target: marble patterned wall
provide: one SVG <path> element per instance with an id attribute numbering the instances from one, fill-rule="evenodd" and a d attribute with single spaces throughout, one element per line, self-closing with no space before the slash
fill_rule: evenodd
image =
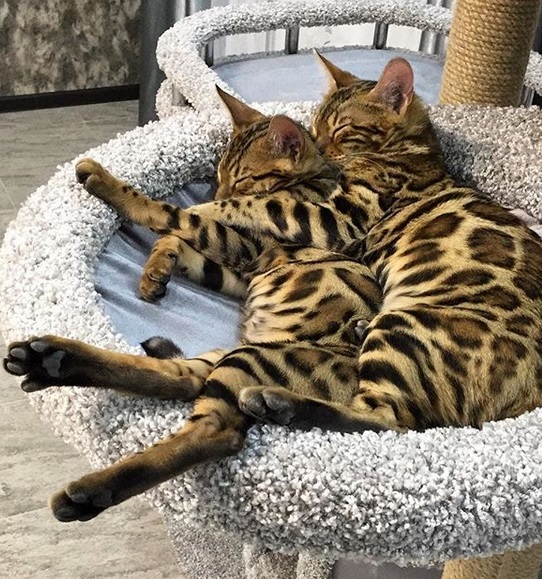
<path id="1" fill-rule="evenodd" d="M 58 91 L 134 84 L 138 82 L 139 40 L 139 14 L 140 0 L 0 0 L 0 97 Z"/>

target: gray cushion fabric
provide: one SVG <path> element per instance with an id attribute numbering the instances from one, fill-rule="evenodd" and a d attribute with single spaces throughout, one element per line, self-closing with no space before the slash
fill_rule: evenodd
<path id="1" fill-rule="evenodd" d="M 213 68 L 218 75 L 247 102 L 275 101 L 290 102 L 305 100 L 319 102 L 327 86 L 324 70 L 313 54 L 307 52 L 293 55 L 280 55 L 246 58 L 218 63 Z M 323 51 L 322 53 L 336 65 L 366 80 L 377 80 L 385 65 L 389 60 L 397 56 L 406 57 L 412 65 L 416 81 L 416 91 L 428 104 L 436 104 L 442 75 L 442 62 L 435 56 L 395 49 L 372 50 L 365 48 L 347 48 L 342 50 Z"/>

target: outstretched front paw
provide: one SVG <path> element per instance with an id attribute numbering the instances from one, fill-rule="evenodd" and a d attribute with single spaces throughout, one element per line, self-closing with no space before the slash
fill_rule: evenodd
<path id="1" fill-rule="evenodd" d="M 70 374 L 70 355 L 62 346 L 59 339 L 51 335 L 38 338 L 32 338 L 26 341 L 16 342 L 9 345 L 7 355 L 3 362 L 4 369 L 9 373 L 18 376 L 25 376 L 20 387 L 26 392 L 33 392 L 41 390 L 49 386 L 65 384 Z"/>
<path id="2" fill-rule="evenodd" d="M 283 388 L 277 387 L 247 387 L 242 390 L 239 397 L 239 408 L 246 414 L 256 419 L 281 425 L 288 425 L 297 414 L 296 407 L 297 398 L 293 393 Z"/>
<path id="3" fill-rule="evenodd" d="M 84 158 L 76 164 L 76 177 L 78 182 L 82 184 L 89 193 L 102 199 L 107 199 L 108 192 L 117 185 L 118 180 L 99 163 L 89 158 Z"/>
<path id="4" fill-rule="evenodd" d="M 90 474 L 77 481 L 71 483 L 64 489 L 58 492 L 50 498 L 49 504 L 55 518 L 62 522 L 81 521 L 87 521 L 97 516 L 106 509 L 114 504 L 114 500 L 113 491 L 105 485 L 100 483 L 96 475 Z"/>

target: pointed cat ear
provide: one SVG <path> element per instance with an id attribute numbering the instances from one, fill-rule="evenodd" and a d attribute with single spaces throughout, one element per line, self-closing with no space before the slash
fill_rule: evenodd
<path id="1" fill-rule="evenodd" d="M 215 85 L 218 95 L 224 103 L 229 111 L 234 127 L 234 131 L 240 131 L 253 123 L 264 118 L 264 115 L 258 111 L 250 107 L 243 102 L 226 92 L 217 85 Z"/>
<path id="2" fill-rule="evenodd" d="M 298 125 L 288 117 L 281 115 L 273 116 L 269 125 L 267 137 L 275 153 L 282 156 L 287 156 L 297 161 L 301 158 L 305 150 L 305 139 L 302 131 Z"/>
<path id="3" fill-rule="evenodd" d="M 313 51 L 324 68 L 327 74 L 330 86 L 330 89 L 334 91 L 340 88 L 352 85 L 360 81 L 360 79 L 350 73 L 339 68 L 324 57 L 316 50 Z"/>
<path id="4" fill-rule="evenodd" d="M 413 71 L 408 61 L 402 58 L 396 58 L 388 62 L 376 85 L 369 94 L 375 100 L 386 106 L 403 116 L 413 98 L 413 84 L 414 82 Z"/>

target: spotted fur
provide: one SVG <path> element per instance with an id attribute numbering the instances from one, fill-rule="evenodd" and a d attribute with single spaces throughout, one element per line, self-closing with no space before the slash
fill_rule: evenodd
<path id="1" fill-rule="evenodd" d="M 365 261 L 381 285 L 384 297 L 381 311 L 366 328 L 358 366 L 359 390 L 347 410 L 333 406 L 339 430 L 341 415 L 353 413 L 397 430 L 422 429 L 438 426 L 482 426 L 483 422 L 517 416 L 542 404 L 542 241 L 515 216 L 470 188 L 460 187 L 446 171 L 441 152 L 423 103 L 413 92 L 412 68 L 404 59 L 391 60 L 378 82 L 361 81 L 322 58 L 331 78 L 331 89 L 313 118 L 312 133 L 319 148 L 343 168 L 350 189 L 374 201 L 368 214 Z M 297 412 L 305 425 L 308 406 L 322 406 L 320 401 L 289 400 L 293 425 Z M 328 418 L 324 427 L 333 429 L 333 421 Z"/>

